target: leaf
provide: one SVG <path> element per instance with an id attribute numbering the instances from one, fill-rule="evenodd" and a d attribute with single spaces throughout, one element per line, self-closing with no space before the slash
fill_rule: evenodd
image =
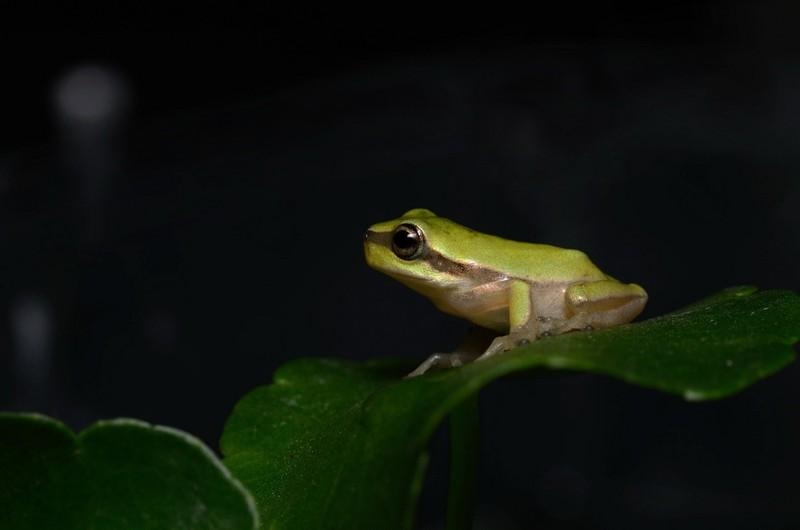
<path id="1" fill-rule="evenodd" d="M 136 420 L 116 420 L 99 422 L 76 435 L 61 423 L 40 414 L 0 414 L 0 528 L 7 530 L 37 529 L 84 530 L 91 529 L 138 530 L 161 529 L 256 529 L 257 515 L 251 497 L 228 472 L 206 446 L 192 436 L 170 428 L 152 426 Z"/>
<path id="2" fill-rule="evenodd" d="M 740 390 L 789 363 L 795 357 L 791 346 L 800 336 L 800 296 L 784 290 L 755 293 L 753 288 L 730 289 L 669 315 L 611 329 L 568 334 L 543 339 L 492 359 L 411 379 L 401 378 L 413 365 L 399 360 L 382 360 L 359 363 L 318 359 L 301 359 L 280 367 L 272 385 L 257 388 L 238 403 L 226 426 L 221 443 L 225 463 L 252 492 L 266 527 L 278 529 L 387 529 L 410 528 L 426 461 L 425 446 L 434 429 L 454 407 L 491 381 L 507 374 L 539 367 L 587 371 L 611 375 L 636 384 L 678 394 L 689 400 L 720 398 Z"/>

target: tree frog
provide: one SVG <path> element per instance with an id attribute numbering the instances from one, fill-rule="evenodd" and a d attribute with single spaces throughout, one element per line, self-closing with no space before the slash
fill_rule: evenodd
<path id="1" fill-rule="evenodd" d="M 477 232 L 422 208 L 410 210 L 397 219 L 374 224 L 366 232 L 364 240 L 365 257 L 368 264 L 430 299 L 437 308 L 500 334 L 476 360 L 482 360 L 545 336 L 580 330 L 607 328 L 630 322 L 644 309 L 648 295 L 640 285 L 622 283 L 601 271 L 583 252 L 548 245 L 519 242 Z M 460 365 L 467 360 L 464 354 L 434 354 L 410 375 L 419 375 L 434 367 Z"/>

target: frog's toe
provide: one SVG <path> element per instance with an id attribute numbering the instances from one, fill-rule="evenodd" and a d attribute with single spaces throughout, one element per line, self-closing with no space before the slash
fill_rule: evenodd
<path id="1" fill-rule="evenodd" d="M 456 368 L 475 360 L 477 356 L 458 353 L 445 354 L 447 353 L 435 353 L 429 357 L 405 377 L 410 378 L 422 375 L 432 370 L 444 368 Z"/>
<path id="2" fill-rule="evenodd" d="M 524 346 L 529 344 L 537 338 L 526 333 L 514 333 L 504 336 L 496 337 L 487 349 L 477 360 L 482 360 L 498 354 L 510 351 L 518 347 Z"/>

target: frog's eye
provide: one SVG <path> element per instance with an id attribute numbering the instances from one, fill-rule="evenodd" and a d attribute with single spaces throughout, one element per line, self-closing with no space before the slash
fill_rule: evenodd
<path id="1" fill-rule="evenodd" d="M 423 232 L 418 226 L 409 223 L 405 223 L 398 226 L 394 231 L 392 238 L 392 250 L 398 257 L 404 260 L 413 260 L 421 256 L 425 248 L 425 240 Z"/>

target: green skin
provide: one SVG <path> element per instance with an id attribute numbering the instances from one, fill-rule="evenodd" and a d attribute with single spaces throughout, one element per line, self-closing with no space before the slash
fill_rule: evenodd
<path id="1" fill-rule="evenodd" d="M 464 318 L 482 327 L 501 333 L 478 359 L 483 359 L 547 335 L 553 335 L 575 330 L 607 328 L 630 322 L 644 309 L 648 294 L 637 284 L 624 284 L 607 275 L 594 265 L 583 252 L 546 245 L 512 241 L 474 231 L 424 209 L 412 209 L 397 219 L 372 225 L 366 232 L 364 246 L 367 263 L 427 297 L 443 312 Z M 448 356 L 436 353 L 411 374 L 418 375 L 436 366 L 457 366 L 466 360 L 464 355 Z"/>

